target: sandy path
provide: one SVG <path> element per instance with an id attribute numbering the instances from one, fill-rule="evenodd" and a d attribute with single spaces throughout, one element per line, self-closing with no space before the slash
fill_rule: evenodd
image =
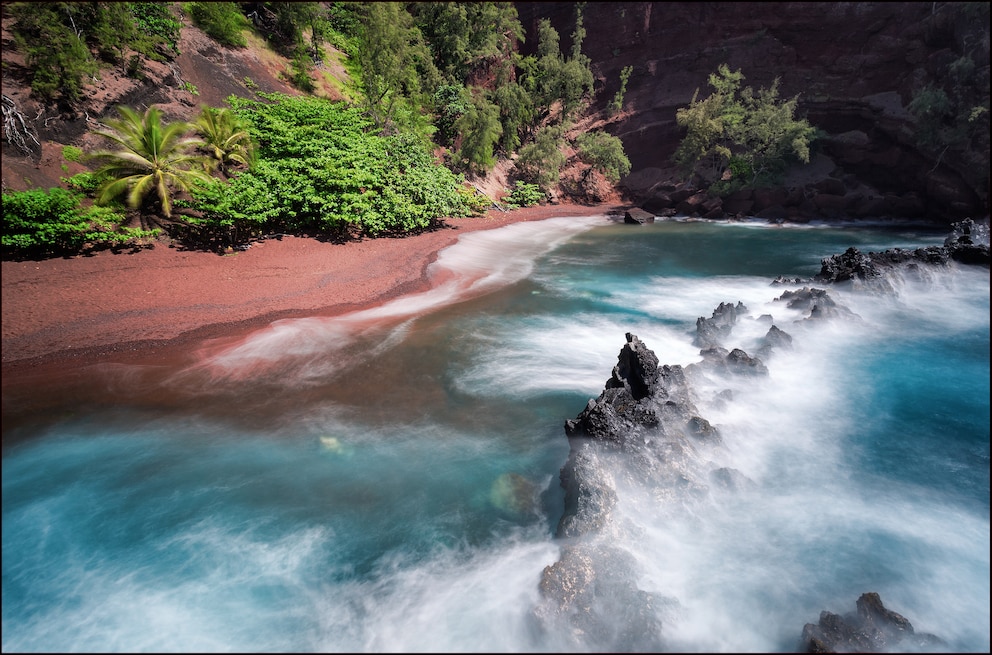
<path id="1" fill-rule="evenodd" d="M 264 241 L 243 252 L 227 255 L 177 250 L 163 245 L 133 254 L 100 253 L 90 257 L 2 263 L 2 356 L 5 387 L 9 375 L 47 364 L 81 364 L 109 357 L 129 356 L 160 347 L 172 347 L 260 327 L 275 319 L 312 315 L 333 315 L 375 306 L 393 298 L 430 287 L 426 271 L 438 252 L 468 232 L 558 216 L 603 214 L 618 208 L 609 206 L 554 205 L 488 213 L 485 217 L 450 220 L 448 228 L 406 238 L 381 238 L 341 244 L 292 237 Z"/>

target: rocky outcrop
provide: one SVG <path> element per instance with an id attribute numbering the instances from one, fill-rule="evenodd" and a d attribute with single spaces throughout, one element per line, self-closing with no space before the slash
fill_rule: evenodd
<path id="1" fill-rule="evenodd" d="M 840 255 L 834 255 L 822 260 L 820 272 L 812 279 L 818 283 L 845 284 L 856 289 L 888 292 L 892 291 L 890 277 L 893 270 L 920 272 L 922 268 L 945 267 L 951 262 L 988 267 L 990 263 L 987 225 L 976 225 L 971 219 L 954 224 L 955 232 L 946 239 L 944 246 L 930 246 L 913 249 L 890 249 L 880 253 L 872 252 L 864 254 L 853 246 Z"/>
<path id="2" fill-rule="evenodd" d="M 765 360 L 793 347 L 793 338 L 767 314 L 755 318 L 741 301 L 720 303 L 709 318 L 698 317 L 693 337 L 702 359 L 686 366 L 662 364 L 656 354 L 634 334 L 628 333 L 603 391 L 564 425 L 570 452 L 558 475 L 565 499 L 555 535 L 562 545 L 559 559 L 544 569 L 540 584 L 541 598 L 533 612 L 536 628 L 565 636 L 568 648 L 597 651 L 666 650 L 665 625 L 680 619 L 686 611 L 676 599 L 638 587 L 640 576 L 633 556 L 620 545 L 636 540 L 638 529 L 624 513 L 624 507 L 650 505 L 653 521 L 678 520 L 694 514 L 704 503 L 719 503 L 725 494 L 748 493 L 756 484 L 742 472 L 721 462 L 729 449 L 719 427 L 702 416 L 696 404 L 701 394 L 712 394 L 713 407 L 734 402 L 733 387 L 749 386 L 770 373 Z M 942 649 L 943 643 L 934 636 L 917 634 L 905 618 L 884 608 L 877 594 L 868 593 L 859 598 L 856 613 L 843 616 L 822 612 L 819 623 L 805 626 L 800 648 L 810 652 Z M 935 257 L 926 249 L 916 257 L 867 257 L 853 249 L 824 261 L 831 274 L 825 285 L 861 279 L 863 285 L 848 290 L 881 290 L 896 273 L 917 260 L 920 267 L 943 265 L 955 257 Z M 793 322 L 807 333 L 832 318 L 849 322 L 861 319 L 828 290 L 806 284 L 796 289 L 787 289 L 772 300 L 799 317 Z M 984 226 L 965 221 L 947 240 L 948 252 L 969 252 L 989 237 Z M 753 355 L 731 343 L 737 327 L 747 321 L 769 326 L 763 337 L 751 338 L 757 349 Z M 771 287 L 803 281 L 778 279 Z M 753 323 L 746 332 L 754 336 Z"/>
<path id="3" fill-rule="evenodd" d="M 800 651 L 810 653 L 860 652 L 929 652 L 946 650 L 947 644 L 937 636 L 926 633 L 916 633 L 910 621 L 896 612 L 886 609 L 877 593 L 871 592 L 860 595 L 856 603 L 856 611 L 841 616 L 823 610 L 817 624 L 808 623 L 804 626 L 799 647 Z"/>

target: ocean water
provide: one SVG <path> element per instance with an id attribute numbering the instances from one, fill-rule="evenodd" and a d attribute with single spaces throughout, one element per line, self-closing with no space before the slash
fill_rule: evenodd
<path id="1" fill-rule="evenodd" d="M 795 342 L 765 359 L 770 375 L 735 386 L 733 403 L 715 402 L 714 388 L 693 388 L 699 413 L 721 429 L 726 446 L 720 458 L 756 482 L 745 494 L 717 494 L 685 516 L 661 517 L 647 497 L 622 495 L 616 512 L 636 530 L 618 546 L 633 557 L 638 588 L 677 599 L 682 610 L 664 621 L 661 639 L 674 652 L 790 651 L 823 610 L 847 614 L 864 591 L 878 592 L 886 606 L 946 642 L 948 651 L 989 651 L 989 271 L 962 266 L 897 278 L 895 295 L 881 296 L 832 289 L 829 293 L 861 317 L 813 326 L 775 300 L 786 288 L 769 284 L 776 276 L 807 277 L 819 271 L 820 259 L 855 246 L 864 251 L 942 243 L 945 235 L 920 228 L 876 226 L 774 226 L 758 223 L 663 222 L 631 227 L 600 217 L 554 219 L 469 234 L 438 258 L 438 288 L 344 317 L 283 320 L 244 337 L 210 341 L 177 361 L 109 362 L 72 372 L 44 398 L 5 390 L 2 486 L 2 646 L 4 651 L 559 651 L 571 642 L 534 624 L 542 571 L 559 558 L 561 544 L 552 537 L 564 503 L 557 475 L 569 452 L 563 425 L 603 390 L 628 331 L 636 334 L 666 364 L 687 365 L 702 359 L 692 341 L 697 317 L 709 317 L 720 302 L 743 302 L 749 311 L 733 334 L 734 345 L 752 352 L 768 325 L 749 320 L 768 313 Z"/>

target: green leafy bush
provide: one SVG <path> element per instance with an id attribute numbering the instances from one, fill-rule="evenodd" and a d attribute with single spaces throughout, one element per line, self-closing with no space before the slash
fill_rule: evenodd
<path id="1" fill-rule="evenodd" d="M 810 144 L 818 132 L 805 120 L 794 117 L 798 97 L 779 101 L 777 78 L 770 88 L 755 91 L 748 87 L 741 89 L 742 73 L 722 64 L 708 79 L 715 92 L 703 99 L 698 99 L 698 89 L 689 106 L 677 109 L 676 123 L 687 131 L 673 157 L 674 162 L 687 174 L 696 172 L 713 181 L 719 180 L 728 170 L 731 175 L 745 175 L 744 179 L 736 178 L 737 183 L 753 186 L 760 177 L 774 176 L 782 170 L 791 158 L 808 164 L 810 153 Z"/>
<path id="2" fill-rule="evenodd" d="M 624 151 L 623 145 L 620 139 L 605 132 L 598 131 L 582 133 L 576 139 L 580 157 L 591 165 L 592 169 L 599 170 L 606 178 L 615 183 L 630 173 L 631 165 Z"/>
<path id="3" fill-rule="evenodd" d="M 89 197 L 93 197 L 100 185 L 107 181 L 108 177 L 87 171 L 79 173 L 68 178 L 61 178 L 61 181 L 70 189 L 80 192 Z"/>
<path id="4" fill-rule="evenodd" d="M 538 185 L 524 182 L 519 180 L 514 183 L 514 186 L 509 195 L 504 198 L 504 203 L 507 207 L 512 209 L 536 205 L 540 203 L 544 198 L 544 194 Z"/>
<path id="5" fill-rule="evenodd" d="M 224 184 L 220 182 L 194 191 L 191 206 L 204 216 L 198 227 L 206 234 L 233 234 L 264 230 L 331 236 L 355 233 L 370 235 L 411 232 L 431 227 L 439 218 L 469 215 L 470 209 L 458 192 L 462 179 L 436 162 L 427 146 L 413 134 L 381 136 L 373 132 L 373 123 L 360 109 L 314 97 L 294 97 L 277 94 L 260 94 L 261 100 L 228 98 L 233 110 L 247 125 L 257 147 L 257 164 Z"/>
<path id="6" fill-rule="evenodd" d="M 567 160 L 561 150 L 565 133 L 562 125 L 550 127 L 542 128 L 537 134 L 533 143 L 529 143 L 520 150 L 516 166 L 522 177 L 538 185 L 543 189 L 547 190 L 559 180 L 561 169 Z"/>
<path id="7" fill-rule="evenodd" d="M 125 4 L 134 16 L 139 29 L 139 39 L 131 45 L 135 50 L 156 61 L 163 61 L 167 58 L 158 51 L 156 46 L 160 44 L 167 46 L 173 55 L 179 55 L 178 41 L 182 24 L 172 14 L 169 8 L 170 3 L 150 2 L 129 2 Z"/>
<path id="8" fill-rule="evenodd" d="M 114 209 L 103 207 L 80 208 L 79 195 L 66 189 L 53 188 L 48 190 L 35 190 L 3 193 L 2 198 L 3 223 L 2 246 L 4 259 L 23 257 L 45 257 L 80 253 L 87 246 L 106 245 L 121 245 L 158 234 L 158 230 L 144 230 L 120 227 L 126 218 Z"/>

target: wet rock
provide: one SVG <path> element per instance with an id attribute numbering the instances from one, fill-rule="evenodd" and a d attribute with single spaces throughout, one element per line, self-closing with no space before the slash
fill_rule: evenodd
<path id="1" fill-rule="evenodd" d="M 655 219 L 655 215 L 640 208 L 632 208 L 625 211 L 624 222 L 628 224 L 638 224 L 653 223 Z"/>
<path id="2" fill-rule="evenodd" d="M 916 633 L 911 623 L 903 616 L 885 608 L 878 593 L 870 592 L 861 595 L 856 603 L 857 611 L 842 616 L 826 611 L 821 612 L 818 624 L 807 623 L 803 628 L 799 650 L 809 653 L 858 652 L 894 652 L 940 650 L 946 647 L 945 642 L 935 635 L 924 633 Z"/>
<path id="3" fill-rule="evenodd" d="M 728 337 L 737 321 L 738 315 L 746 314 L 747 308 L 739 301 L 736 306 L 730 303 L 721 302 L 719 306 L 714 310 L 710 318 L 698 317 L 696 325 L 696 335 L 694 343 L 701 348 L 707 348 L 722 345 L 723 341 Z"/>
<path id="4" fill-rule="evenodd" d="M 833 317 L 842 317 L 851 319 L 860 320 L 860 317 L 845 306 L 838 303 L 832 298 L 826 290 L 817 288 L 803 287 L 801 290 L 787 291 L 773 301 L 780 302 L 786 302 L 788 308 L 801 310 L 807 314 L 804 320 L 814 320 Z"/>
<path id="5" fill-rule="evenodd" d="M 730 351 L 720 347 L 711 347 L 700 351 L 703 361 L 690 366 L 701 367 L 711 371 L 723 374 L 744 375 L 768 375 L 768 369 L 760 359 L 751 356 L 742 349 L 736 348 Z"/>
<path id="6" fill-rule="evenodd" d="M 593 651 L 634 652 L 665 650 L 662 635 L 662 617 L 678 610 L 678 601 L 638 589 L 633 581 L 636 577 L 632 556 L 622 549 L 609 545 L 580 544 L 563 547 L 560 559 L 544 569 L 540 584 L 543 601 L 536 607 L 534 614 L 539 626 L 565 635 L 570 647 Z"/>

